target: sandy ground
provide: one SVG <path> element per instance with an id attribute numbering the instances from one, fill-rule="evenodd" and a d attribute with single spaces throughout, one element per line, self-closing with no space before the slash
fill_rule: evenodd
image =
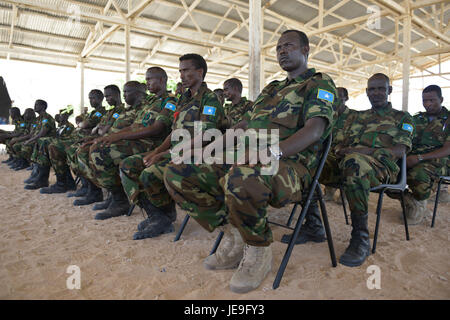
<path id="1" fill-rule="evenodd" d="M 234 271 L 211 271 L 203 269 L 202 262 L 212 246 L 218 232 L 208 233 L 192 220 L 188 224 L 180 241 L 173 243 L 174 233 L 157 238 L 134 241 L 132 237 L 139 222 L 144 218 L 139 208 L 129 217 L 124 216 L 103 221 L 96 221 L 91 206 L 75 208 L 72 204 L 73 198 L 67 198 L 66 194 L 52 195 L 43 195 L 36 191 L 23 190 L 23 180 L 29 176 L 30 171 L 13 172 L 6 165 L 0 164 L 0 299 L 227 299 L 450 299 L 449 218 L 450 204 L 440 204 L 435 228 L 430 228 L 431 217 L 426 218 L 426 223 L 410 227 L 411 240 L 407 242 L 400 218 L 401 211 L 399 202 L 387 198 L 384 202 L 377 252 L 369 257 L 363 266 L 356 268 L 342 266 L 332 267 L 326 243 L 296 246 L 280 286 L 277 290 L 272 290 L 272 283 L 286 248 L 279 240 L 286 231 L 279 227 L 273 227 L 274 238 L 272 271 L 259 288 L 249 294 L 234 294 L 229 289 L 229 281 Z M 342 254 L 348 243 L 351 228 L 345 224 L 342 207 L 333 202 L 328 202 L 327 207 L 337 258 Z M 79 266 L 81 273 L 81 289 L 67 290 L 66 281 L 71 275 L 66 270 L 71 265 Z M 380 281 L 381 289 L 368 289 L 367 280 L 372 275 L 366 272 L 370 265 L 378 266 L 381 272 Z M 291 207 L 280 210 L 270 209 L 271 220 L 282 222 L 286 220 Z M 376 195 L 372 195 L 370 201 L 370 213 L 369 224 L 372 239 L 375 222 Z M 175 226 L 178 230 L 185 213 L 179 210 Z M 55 177 L 52 173 L 50 182 L 55 183 Z"/>

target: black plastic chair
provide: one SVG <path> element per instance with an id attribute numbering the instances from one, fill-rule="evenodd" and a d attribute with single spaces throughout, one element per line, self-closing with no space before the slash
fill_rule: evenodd
<path id="1" fill-rule="evenodd" d="M 440 176 L 439 179 L 438 185 L 435 202 L 434 207 L 432 220 L 431 227 L 434 227 L 435 220 L 436 216 L 439 198 L 441 186 L 442 183 L 449 185 L 450 183 L 450 176 Z"/>
<path id="2" fill-rule="evenodd" d="M 407 186 L 407 178 L 406 157 L 405 153 L 400 160 L 400 170 L 396 184 L 382 184 L 378 186 L 371 188 L 369 192 L 375 192 L 379 194 L 378 202 L 376 212 L 377 216 L 373 244 L 372 249 L 372 253 L 375 253 L 378 235 L 381 213 L 383 198 L 385 192 L 388 191 L 394 193 L 400 193 L 400 198 L 402 209 L 404 223 L 406 236 L 406 240 L 410 240 L 409 235 L 408 226 L 406 218 L 406 213 L 404 199 L 404 192 Z"/>
<path id="3" fill-rule="evenodd" d="M 268 220 L 267 222 L 287 229 L 294 230 L 279 268 L 273 284 L 273 289 L 278 288 L 289 260 L 302 224 L 304 220 L 311 201 L 319 201 L 323 223 L 325 228 L 332 265 L 333 267 L 337 266 L 336 258 L 330 229 L 325 204 L 323 200 L 323 195 L 318 181 L 330 149 L 332 138 L 331 133 L 325 142 L 326 146 L 324 150 L 319 164 L 309 190 L 307 193 L 308 194 L 303 206 L 299 217 L 296 224 L 295 228 L 290 227 L 291 222 L 297 208 L 300 203 L 295 204 L 288 221 L 286 225 L 279 224 Z M 223 236 L 223 232 L 220 232 L 218 237 L 215 242 L 210 254 L 213 254 L 217 249 Z M 315 192 L 319 195 L 313 198 Z"/>

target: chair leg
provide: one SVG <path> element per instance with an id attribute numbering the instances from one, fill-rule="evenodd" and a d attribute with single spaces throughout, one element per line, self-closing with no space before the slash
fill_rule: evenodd
<path id="1" fill-rule="evenodd" d="M 79 179 L 81 178 L 77 176 L 76 181 L 75 179 L 75 184 L 77 187 L 79 183 L 81 179 Z"/>
<path id="2" fill-rule="evenodd" d="M 376 214 L 377 216 L 376 220 L 376 224 L 374 236 L 372 251 L 372 253 L 375 253 L 376 249 L 377 240 L 378 236 L 379 226 L 380 221 L 382 204 L 383 200 L 384 190 L 382 190 L 379 195 Z"/>
<path id="3" fill-rule="evenodd" d="M 409 233 L 407 221 L 406 216 L 406 212 L 404 200 L 404 192 L 401 192 L 400 194 L 403 217 L 405 229 L 406 239 L 407 240 L 409 241 L 410 237 L 409 238 Z"/>
<path id="4" fill-rule="evenodd" d="M 346 223 L 346 225 L 349 225 L 348 217 L 345 203 L 344 196 L 344 191 L 342 186 L 339 187 L 340 191 L 340 195 L 343 206 L 344 215 Z"/>
<path id="5" fill-rule="evenodd" d="M 273 285 L 273 289 L 278 288 L 289 260 L 293 249 L 295 245 L 295 241 L 297 238 L 302 224 L 305 217 L 311 201 L 311 197 L 309 197 L 302 209 L 300 215 L 298 219 L 293 233 L 290 239 L 288 246 L 284 255 L 276 276 Z"/>
<path id="6" fill-rule="evenodd" d="M 189 220 L 190 216 L 187 213 L 178 232 L 173 241 L 175 242 L 179 240 L 181 236 L 181 235 L 183 232 L 186 225 Z"/>
<path id="7" fill-rule="evenodd" d="M 435 219 L 437 211 L 438 204 L 440 191 L 442 180 L 441 178 L 438 183 L 438 186 L 436 196 L 434 207 L 432 220 L 431 227 L 432 228 L 434 227 Z"/>
<path id="8" fill-rule="evenodd" d="M 291 224 L 297 208 L 298 204 L 299 203 L 296 203 L 293 208 L 290 215 L 288 220 L 286 224 L 289 228 Z"/>
<path id="9" fill-rule="evenodd" d="M 131 216 L 132 213 L 135 207 L 135 204 L 132 204 L 129 209 L 127 215 L 127 216 Z"/>
<path id="10" fill-rule="evenodd" d="M 212 249 L 211 250 L 210 255 L 214 254 L 215 253 L 217 249 L 220 244 L 223 237 L 224 233 L 223 231 L 220 231 L 219 235 L 217 236 L 219 237 L 217 237 Z"/>
<path id="11" fill-rule="evenodd" d="M 336 257 L 333 244 L 332 237 L 329 225 L 329 223 L 327 215 L 326 206 L 323 200 L 323 194 L 319 187 L 318 189 L 319 197 L 320 211 L 321 209 L 322 218 L 324 226 L 326 233 L 328 245 L 330 253 L 331 262 L 333 267 L 336 267 L 337 265 Z"/>

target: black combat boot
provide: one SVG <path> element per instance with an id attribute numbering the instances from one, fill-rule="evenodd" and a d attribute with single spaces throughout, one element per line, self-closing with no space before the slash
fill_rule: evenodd
<path id="1" fill-rule="evenodd" d="M 95 211 L 100 210 L 106 210 L 108 208 L 112 201 L 112 196 L 113 195 L 109 194 L 106 200 L 102 202 L 98 203 L 95 204 L 92 209 Z"/>
<path id="2" fill-rule="evenodd" d="M 8 162 L 8 166 L 12 169 L 14 169 L 20 162 L 20 158 L 16 157 L 9 163 Z"/>
<path id="3" fill-rule="evenodd" d="M 120 187 L 111 190 L 111 194 L 112 200 L 106 211 L 98 213 L 95 217 L 96 220 L 103 220 L 127 214 L 130 206 L 128 199 L 121 185 Z"/>
<path id="4" fill-rule="evenodd" d="M 33 182 L 34 182 L 35 178 L 37 177 L 39 172 L 38 168 L 39 168 L 37 164 L 33 163 L 32 166 L 33 167 L 32 172 L 29 178 L 25 180 L 24 181 L 25 184 L 29 184 Z"/>
<path id="5" fill-rule="evenodd" d="M 359 266 L 363 264 L 365 260 L 370 254 L 370 245 L 368 225 L 368 214 L 358 215 L 351 213 L 352 226 L 352 230 L 350 243 L 344 253 L 340 258 L 339 263 L 340 263 L 346 266 L 353 267 Z"/>
<path id="6" fill-rule="evenodd" d="M 103 200 L 103 194 L 102 189 L 98 187 L 94 184 L 91 181 L 87 180 L 88 186 L 88 191 L 86 195 L 80 199 L 75 200 L 73 204 L 75 205 L 73 206 L 79 206 L 91 204 L 97 202 L 102 202 Z"/>
<path id="7" fill-rule="evenodd" d="M 16 171 L 22 170 L 28 168 L 30 165 L 30 163 L 26 160 L 22 158 L 19 160 L 19 164 L 13 168 Z"/>
<path id="8" fill-rule="evenodd" d="M 71 175 L 70 170 L 63 174 L 56 174 L 57 182 L 49 187 L 41 188 L 40 193 L 44 194 L 63 193 L 67 192 L 69 190 L 73 190 L 75 184 Z M 72 181 L 70 181 L 69 177 L 70 175 L 70 177 Z"/>
<path id="9" fill-rule="evenodd" d="M 322 223 L 317 202 L 311 202 L 306 215 L 305 221 L 301 227 L 297 238 L 294 244 L 303 244 L 309 241 L 312 241 L 317 243 L 324 242 L 326 238 L 325 230 Z M 289 243 L 291 236 L 287 234 L 282 236 L 281 242 L 285 243 Z"/>
<path id="10" fill-rule="evenodd" d="M 141 203 L 149 218 L 140 223 L 137 229 L 142 229 L 134 234 L 133 239 L 137 240 L 156 237 L 162 234 L 169 233 L 174 231 L 173 221 L 177 220 L 176 219 L 176 215 L 175 204 L 173 201 L 170 205 L 160 208 L 156 207 L 149 202 L 149 201 L 145 199 Z"/>
<path id="11" fill-rule="evenodd" d="M 38 170 L 39 172 L 37 176 L 33 181 L 33 182 L 25 186 L 25 189 L 30 190 L 34 190 L 49 186 L 49 180 L 50 166 L 43 166 L 38 164 Z"/>
<path id="12" fill-rule="evenodd" d="M 13 159 L 13 158 L 10 154 L 9 157 L 7 160 L 2 161 L 2 163 L 6 164 L 10 163 Z"/>
<path id="13" fill-rule="evenodd" d="M 85 197 L 88 193 L 88 188 L 89 184 L 87 179 L 83 177 L 80 177 L 81 184 L 81 188 L 76 191 L 77 192 L 72 192 L 67 195 L 67 197 Z"/>

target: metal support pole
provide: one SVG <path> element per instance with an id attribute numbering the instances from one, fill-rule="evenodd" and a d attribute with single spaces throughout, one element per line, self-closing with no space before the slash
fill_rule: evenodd
<path id="1" fill-rule="evenodd" d="M 261 90 L 261 25 L 262 27 L 261 19 L 262 13 L 261 4 L 261 0 L 250 0 L 249 3 L 249 71 L 249 99 L 254 101 L 259 94 Z"/>
<path id="2" fill-rule="evenodd" d="M 131 74 L 130 67 L 130 27 L 128 23 L 125 27 L 125 76 L 126 82 L 130 81 L 130 72 Z"/>
<path id="3" fill-rule="evenodd" d="M 403 76 L 402 95 L 402 111 L 408 111 L 409 82 L 410 70 L 411 56 L 411 52 L 410 48 L 411 44 L 411 16 L 408 10 L 408 15 L 404 18 L 403 29 L 403 58 L 402 65 L 403 69 L 402 72 Z"/>
<path id="4" fill-rule="evenodd" d="M 78 64 L 78 66 L 80 74 L 80 103 L 77 109 L 73 111 L 75 116 L 79 115 L 83 112 L 84 102 L 84 97 L 85 81 L 84 77 L 85 73 L 84 72 L 84 62 L 82 59 Z"/>

